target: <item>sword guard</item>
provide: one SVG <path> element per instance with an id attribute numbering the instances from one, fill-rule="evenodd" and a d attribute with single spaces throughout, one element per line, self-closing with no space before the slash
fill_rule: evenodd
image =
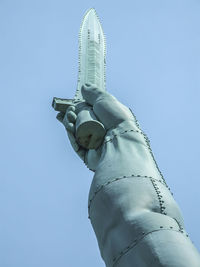
<path id="1" fill-rule="evenodd" d="M 65 113 L 68 107 L 72 105 L 73 105 L 73 100 L 71 99 L 66 99 L 54 97 L 53 99 L 52 106 L 53 107 L 55 111 L 59 111 L 60 112 Z"/>

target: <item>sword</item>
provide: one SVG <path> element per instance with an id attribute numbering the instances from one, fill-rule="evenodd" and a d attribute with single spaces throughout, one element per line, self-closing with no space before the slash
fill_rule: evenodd
<path id="1" fill-rule="evenodd" d="M 95 149 L 99 147 L 103 140 L 106 131 L 102 123 L 98 121 L 92 110 L 90 106 L 86 105 L 81 92 L 81 89 L 84 84 L 91 84 L 97 87 L 102 90 L 105 90 L 105 65 L 106 45 L 105 38 L 100 21 L 94 8 L 90 8 L 86 13 L 84 17 L 80 28 L 79 39 L 79 57 L 78 80 L 77 88 L 74 99 L 65 99 L 54 97 L 52 105 L 55 110 L 61 112 L 65 113 L 67 109 L 70 105 L 75 105 L 76 109 L 77 116 L 76 125 L 76 132 L 75 134 L 77 142 L 83 147 L 87 149 Z"/>

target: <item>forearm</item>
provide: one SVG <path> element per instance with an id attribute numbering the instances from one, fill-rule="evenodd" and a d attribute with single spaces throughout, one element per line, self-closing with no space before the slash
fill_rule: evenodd
<path id="1" fill-rule="evenodd" d="M 152 267 L 200 267 L 200 261 L 199 255 L 184 230 L 183 221 L 179 208 L 172 196 L 158 167 L 155 161 L 148 141 L 144 134 L 140 130 L 134 117 L 128 109 L 107 93 L 103 93 L 96 88 L 89 88 L 82 91 L 87 102 L 93 106 L 93 110 L 98 119 L 102 122 L 107 131 L 103 144 L 97 151 L 87 151 L 83 149 L 76 143 L 75 132 L 75 125 L 76 115 L 73 110 L 66 113 L 63 123 L 67 129 L 70 141 L 75 151 L 95 173 L 90 190 L 88 208 L 89 216 L 97 238 L 102 257 L 108 267 Z"/>
<path id="2" fill-rule="evenodd" d="M 137 266 L 141 267 L 150 265 L 143 265 L 143 260 L 139 254 L 138 246 L 143 246 L 143 252 L 146 248 L 148 252 L 145 260 L 147 264 L 149 256 L 156 261 L 159 259 L 154 255 L 159 242 L 155 233 L 159 232 L 161 239 L 165 236 L 164 232 L 166 233 L 170 232 L 172 245 L 179 250 L 187 247 L 191 253 L 196 253 L 184 230 L 183 221 L 179 208 L 172 196 L 152 156 L 148 142 L 142 133 L 131 123 L 123 123 L 116 131 L 112 131 L 106 136 L 102 151 L 102 157 L 98 166 L 91 188 L 89 198 L 89 216 L 98 240 L 99 245 L 102 256 L 108 266 L 127 266 L 123 261 L 125 256 L 132 254 L 132 264 L 138 262 Z M 183 243 L 177 248 L 177 243 Z M 162 257 L 167 256 L 162 251 Z M 164 265 L 153 265 L 151 266 L 166 266 Z"/>

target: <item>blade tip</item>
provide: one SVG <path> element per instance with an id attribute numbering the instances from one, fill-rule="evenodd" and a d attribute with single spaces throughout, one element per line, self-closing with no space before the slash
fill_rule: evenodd
<path id="1" fill-rule="evenodd" d="M 96 10 L 93 6 L 92 8 L 89 8 L 86 12 L 85 16 L 91 13 L 94 13 L 98 18 Z"/>

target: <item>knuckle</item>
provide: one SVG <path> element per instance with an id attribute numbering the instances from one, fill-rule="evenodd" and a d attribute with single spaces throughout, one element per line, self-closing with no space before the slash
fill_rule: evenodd
<path id="1" fill-rule="evenodd" d="M 74 112 L 75 111 L 75 107 L 72 105 L 68 107 L 67 112 L 73 111 Z"/>

